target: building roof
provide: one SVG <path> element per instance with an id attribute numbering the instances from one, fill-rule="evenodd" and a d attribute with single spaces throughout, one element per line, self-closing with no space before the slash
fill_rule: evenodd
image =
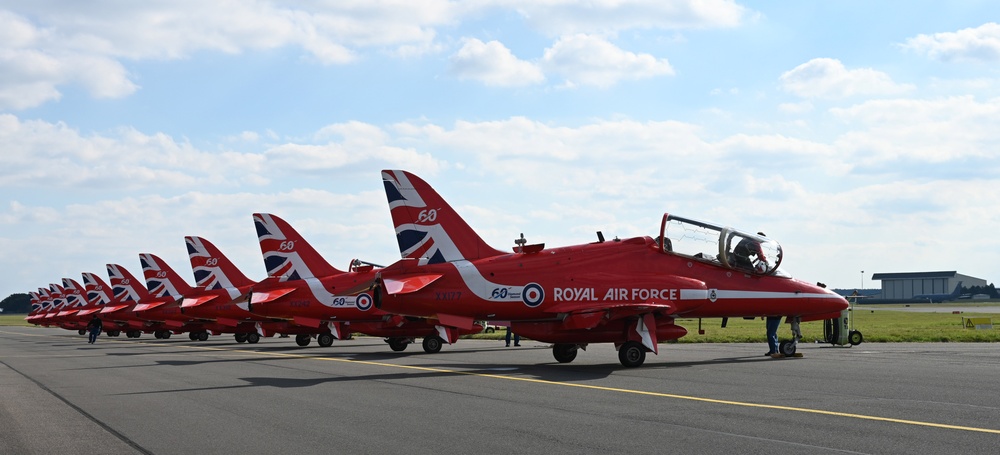
<path id="1" fill-rule="evenodd" d="M 935 271 L 933 272 L 911 272 L 889 273 L 874 273 L 871 280 L 913 279 L 940 278 L 953 278 L 957 275 L 957 271 Z"/>

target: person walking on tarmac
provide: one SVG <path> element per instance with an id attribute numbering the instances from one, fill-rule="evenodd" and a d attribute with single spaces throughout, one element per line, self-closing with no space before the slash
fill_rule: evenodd
<path id="1" fill-rule="evenodd" d="M 512 336 L 512 332 L 509 324 L 506 329 L 506 333 L 505 337 L 506 343 L 506 347 L 510 347 L 511 338 Z M 514 341 L 514 347 L 520 347 L 520 337 L 517 333 L 513 333 Z"/>
<path id="2" fill-rule="evenodd" d="M 765 355 L 774 358 L 781 358 L 785 356 L 780 352 L 779 347 L 778 334 L 777 334 L 781 321 L 781 316 L 766 316 L 766 325 L 767 341 L 769 349 Z"/>
<path id="3" fill-rule="evenodd" d="M 101 332 L 103 327 L 103 323 L 101 319 L 95 313 L 93 317 L 89 322 L 87 326 L 89 333 L 89 343 L 94 344 L 98 336 Z"/>

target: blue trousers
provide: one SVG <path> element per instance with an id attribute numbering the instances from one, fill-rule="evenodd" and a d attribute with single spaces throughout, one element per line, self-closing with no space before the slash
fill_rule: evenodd
<path id="1" fill-rule="evenodd" d="M 780 326 L 782 317 L 778 316 L 771 316 L 766 318 L 767 341 L 769 349 L 768 354 L 778 353 L 779 351 L 778 330 Z"/>
<path id="2" fill-rule="evenodd" d="M 97 338 L 101 331 L 101 329 L 99 328 L 91 328 L 89 332 L 89 343 L 95 343 Z"/>
<path id="3" fill-rule="evenodd" d="M 512 338 L 512 332 L 509 326 L 508 326 L 506 330 L 505 341 L 506 339 L 506 345 L 510 347 L 511 336 Z M 515 345 L 519 345 L 520 340 L 520 336 L 516 334 L 513 334 L 514 341 Z"/>

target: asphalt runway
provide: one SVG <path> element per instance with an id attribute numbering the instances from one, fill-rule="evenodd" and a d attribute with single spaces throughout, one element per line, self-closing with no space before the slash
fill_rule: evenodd
<path id="1" fill-rule="evenodd" d="M 1000 438 L 1000 346 L 993 344 L 864 344 L 851 348 L 812 344 L 799 345 L 803 358 L 769 359 L 762 344 L 665 344 L 638 369 L 621 368 L 612 345 L 593 345 L 570 364 L 556 364 L 547 345 L 529 340 L 508 349 L 499 341 L 462 340 L 436 354 L 425 354 L 418 344 L 395 354 L 380 339 L 366 338 L 335 342 L 331 348 L 295 346 L 293 339 L 268 338 L 256 345 L 238 344 L 226 335 L 195 343 L 180 335 L 167 340 L 106 338 L 91 346 L 82 335 L 58 329 L 0 327 L 0 454 L 59 453 L 143 453 L 166 454 L 219 453 L 459 453 L 494 452 L 564 454 L 595 453 L 879 453 L 996 453 Z"/>

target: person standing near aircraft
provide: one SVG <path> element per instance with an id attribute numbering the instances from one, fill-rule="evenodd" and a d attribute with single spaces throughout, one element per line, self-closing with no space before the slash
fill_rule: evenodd
<path id="1" fill-rule="evenodd" d="M 94 344 L 98 336 L 101 332 L 103 327 L 103 323 L 101 319 L 95 313 L 93 317 L 89 322 L 87 327 L 89 332 L 89 343 Z"/>
<path id="2" fill-rule="evenodd" d="M 768 316 L 766 319 L 767 342 L 769 347 L 768 352 L 764 355 L 774 358 L 780 358 L 785 356 L 779 351 L 778 331 L 781 321 L 781 316 Z"/>
<path id="3" fill-rule="evenodd" d="M 509 324 L 506 328 L 506 333 L 505 337 L 506 343 L 506 347 L 510 347 L 510 345 L 512 334 L 512 330 Z M 514 347 L 520 347 L 520 335 L 513 334 L 514 342 Z"/>

